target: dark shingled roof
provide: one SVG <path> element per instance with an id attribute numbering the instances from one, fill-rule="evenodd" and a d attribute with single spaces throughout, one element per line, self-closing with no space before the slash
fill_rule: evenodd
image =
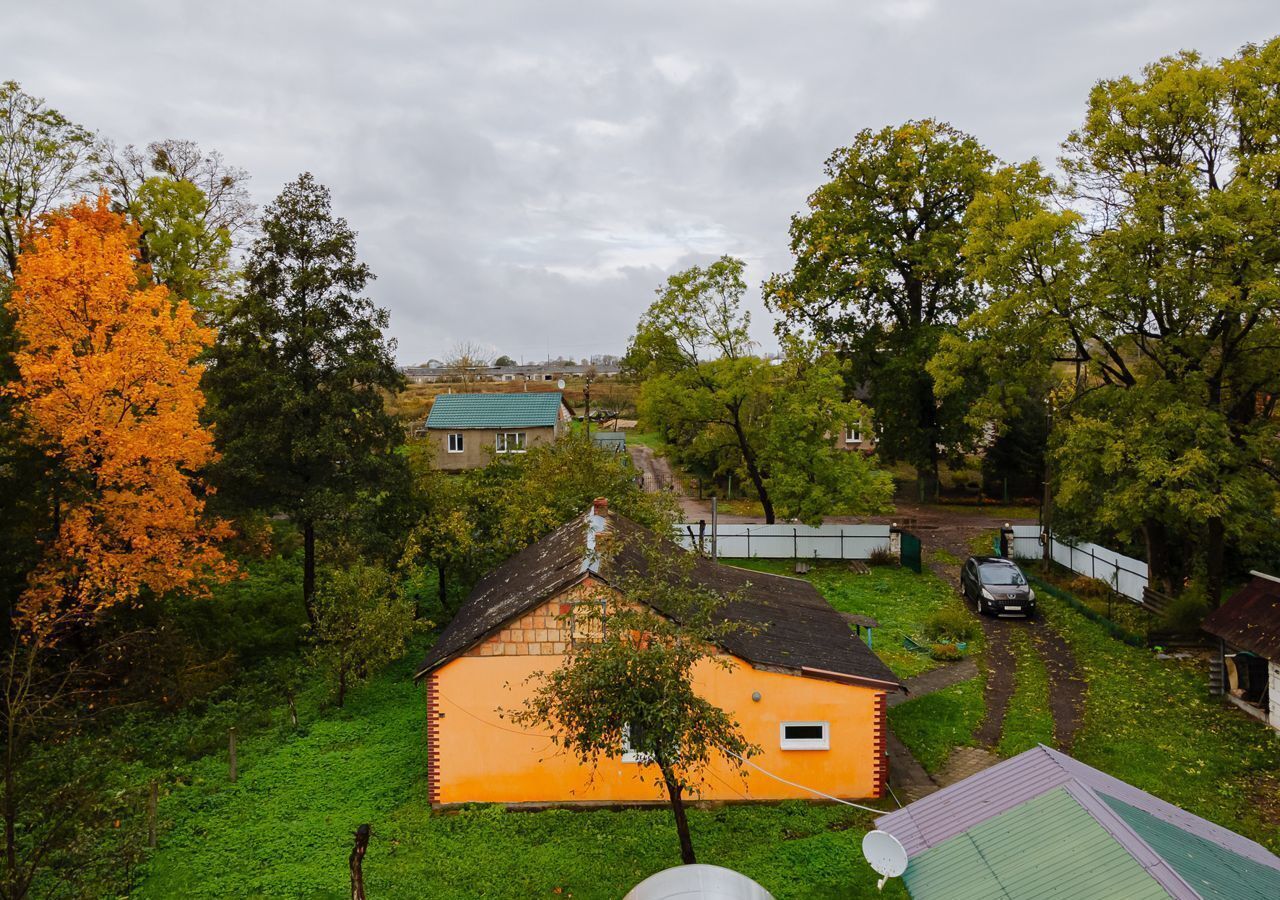
<path id="1" fill-rule="evenodd" d="M 852 631 L 840 614 L 807 581 L 735 568 L 696 557 L 689 575 L 693 580 L 722 594 L 740 596 L 723 607 L 723 615 L 730 621 L 761 627 L 753 633 L 735 632 L 723 639 L 724 650 L 752 664 L 823 676 L 837 675 L 897 687 L 901 681 Z M 609 513 L 607 527 L 614 551 L 602 569 L 594 551 L 595 530 L 604 523 L 590 514 L 576 519 L 512 557 L 481 580 L 426 657 L 414 677 L 419 677 L 464 651 L 495 630 L 582 579 L 589 572 L 607 583 L 625 574 L 643 574 L 647 566 L 646 547 L 654 544 L 654 534 L 617 513 Z M 665 553 L 682 554 L 686 552 L 667 540 L 657 544 Z"/>
<path id="2" fill-rule="evenodd" d="M 1254 572 L 1252 580 L 1207 617 L 1202 625 L 1203 630 L 1220 638 L 1233 647 L 1250 652 L 1269 660 L 1280 661 L 1280 580 Z"/>

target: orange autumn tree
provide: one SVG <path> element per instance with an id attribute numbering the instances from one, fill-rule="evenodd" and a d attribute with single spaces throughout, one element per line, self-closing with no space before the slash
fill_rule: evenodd
<path id="1" fill-rule="evenodd" d="M 19 614 L 28 627 L 37 629 L 67 615 L 89 615 L 147 592 L 165 592 L 227 577 L 234 570 L 217 545 L 231 533 L 228 524 L 205 516 L 204 487 L 194 474 L 215 459 L 211 432 L 198 421 L 204 398 L 199 386 L 202 368 L 194 361 L 213 342 L 213 331 L 198 324 L 190 304 L 151 282 L 137 260 L 138 228 L 109 209 L 107 194 L 47 217 L 34 229 L 21 252 L 10 304 L 20 345 L 14 357 L 20 376 L 8 389 L 17 397 L 29 438 L 44 447 L 58 473 L 55 529 L 20 601 Z"/>

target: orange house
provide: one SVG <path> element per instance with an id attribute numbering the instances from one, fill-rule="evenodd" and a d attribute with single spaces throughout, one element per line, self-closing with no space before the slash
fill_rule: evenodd
<path id="1" fill-rule="evenodd" d="M 646 763 L 623 750 L 591 771 L 552 743 L 546 729 L 523 729 L 500 717 L 500 709 L 517 709 L 529 692 L 528 677 L 557 668 L 575 639 L 572 612 L 576 604 L 609 602 L 617 576 L 644 564 L 640 546 L 653 542 L 651 534 L 597 500 L 592 510 L 517 554 L 482 579 L 427 656 L 414 677 L 425 679 L 428 728 L 428 791 L 433 807 L 480 801 L 509 804 L 639 804 L 665 801 L 661 788 L 638 775 Z M 745 737 L 763 750 L 742 775 L 726 763 L 713 771 L 699 799 L 721 801 L 814 799 L 814 791 L 845 799 L 881 797 L 887 776 L 885 693 L 901 689 L 897 679 L 807 581 L 743 570 L 698 558 L 692 575 L 700 584 L 739 598 L 725 607 L 725 616 L 755 627 L 726 637 L 719 650 L 729 658 L 729 668 L 708 664 L 694 672 L 700 694 L 736 718 Z M 603 533 L 612 547 L 607 562 L 595 549 Z M 672 543 L 663 552 L 684 553 Z"/>

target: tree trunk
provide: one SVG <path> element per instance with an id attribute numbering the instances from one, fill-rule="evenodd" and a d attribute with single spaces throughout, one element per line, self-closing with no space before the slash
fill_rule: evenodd
<path id="1" fill-rule="evenodd" d="M 438 587 L 438 597 L 442 613 L 447 614 L 448 610 L 446 568 L 444 565 L 437 565 Z"/>
<path id="2" fill-rule="evenodd" d="M 1162 591 L 1171 596 L 1175 593 L 1174 587 L 1175 581 L 1170 555 L 1166 530 L 1162 524 L 1152 519 L 1147 519 L 1143 525 L 1143 532 L 1146 545 L 1150 582 L 1155 585 Z"/>
<path id="3" fill-rule="evenodd" d="M 336 702 L 337 708 L 342 708 L 344 705 L 347 677 L 347 671 L 345 665 L 339 668 L 338 677 L 338 688 Z"/>
<path id="4" fill-rule="evenodd" d="M 755 455 L 750 446 L 740 422 L 737 410 L 733 410 L 733 428 L 749 475 L 756 490 L 761 503 L 767 524 L 775 524 L 775 515 L 773 506 L 764 483 L 764 475 L 757 463 Z"/>
<path id="5" fill-rule="evenodd" d="M 315 580 L 315 531 L 313 522 L 309 519 L 303 523 L 304 549 L 303 598 L 307 616 L 313 626 L 316 622 L 316 616 L 314 606 Z"/>
<path id="6" fill-rule="evenodd" d="M 1224 579 L 1224 524 L 1221 518 L 1216 517 L 1209 520 L 1206 527 L 1206 542 L 1205 546 L 1206 564 L 1206 594 L 1210 609 L 1216 609 L 1220 606 Z"/>
<path id="7" fill-rule="evenodd" d="M 357 829 L 354 835 L 354 846 L 349 858 L 349 865 L 351 884 L 351 900 L 366 900 L 366 896 L 363 883 L 362 862 L 367 849 L 370 833 L 370 824 L 361 824 Z"/>
<path id="8" fill-rule="evenodd" d="M 682 788 L 669 767 L 661 767 L 678 834 L 680 843 L 682 863 L 688 865 L 695 864 L 696 860 L 690 834 L 686 812 L 682 797 Z"/>

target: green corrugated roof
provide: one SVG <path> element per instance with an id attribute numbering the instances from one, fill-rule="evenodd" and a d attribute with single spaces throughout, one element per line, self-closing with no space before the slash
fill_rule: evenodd
<path id="1" fill-rule="evenodd" d="M 1280 897 L 1280 871 L 1236 854 L 1208 840 L 1107 795 L 1101 794 L 1103 800 L 1205 900 L 1273 900 Z"/>
<path id="2" fill-rule="evenodd" d="M 563 396 L 558 392 L 536 392 L 530 393 L 444 394 L 436 397 L 425 425 L 431 429 L 511 428 L 553 426 L 557 423 Z"/>
<path id="3" fill-rule="evenodd" d="M 914 900 L 955 900 L 1001 898 L 1009 900 L 1038 900 L 1042 898 L 1124 898 L 1128 900 L 1169 897 L 1163 887 L 1062 787 L 1043 794 L 986 821 L 912 858 L 902 878 Z"/>

